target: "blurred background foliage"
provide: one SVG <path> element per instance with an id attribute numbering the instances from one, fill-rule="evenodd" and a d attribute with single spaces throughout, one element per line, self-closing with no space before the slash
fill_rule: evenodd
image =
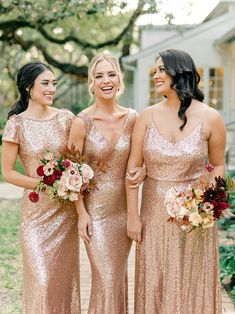
<path id="1" fill-rule="evenodd" d="M 55 70 L 58 81 L 57 95 L 54 102 L 57 107 L 66 107 L 76 113 L 88 105 L 89 98 L 86 84 L 87 74 L 87 66 L 91 58 L 100 51 L 108 50 L 121 58 L 130 54 L 131 49 L 135 49 L 138 45 L 138 27 L 135 23 L 140 15 L 158 12 L 158 4 L 162 1 L 146 0 L 139 0 L 134 6 L 123 0 L 66 0 L 42 0 L 38 1 L 28 0 L 0 0 L 0 88 L 0 128 L 1 130 L 6 119 L 6 113 L 17 98 L 17 90 L 15 84 L 15 77 L 18 69 L 27 62 L 39 59 L 51 65 Z"/>

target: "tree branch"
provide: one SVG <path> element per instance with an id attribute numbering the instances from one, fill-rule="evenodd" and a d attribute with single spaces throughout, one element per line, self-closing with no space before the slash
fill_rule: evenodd
<path id="1" fill-rule="evenodd" d="M 14 38 L 16 43 L 20 45 L 25 51 L 29 50 L 30 48 L 34 46 L 41 51 L 46 61 L 53 66 L 59 69 L 64 73 L 65 73 L 77 76 L 79 79 L 83 80 L 87 78 L 87 66 L 78 66 L 68 63 L 62 63 L 58 61 L 49 54 L 46 49 L 42 44 L 37 41 L 30 40 L 28 41 L 22 39 L 22 37 L 15 34 Z"/>
<path id="2" fill-rule="evenodd" d="M 27 21 L 13 20 L 8 21 L 0 22 L 0 28 L 4 31 L 13 32 L 17 30 L 18 28 L 22 28 L 27 27 L 35 29 L 36 28 L 42 36 L 50 42 L 62 45 L 69 41 L 74 42 L 85 49 L 87 48 L 96 49 L 100 49 L 104 47 L 113 45 L 114 46 L 119 44 L 125 34 L 130 30 L 132 31 L 133 26 L 136 20 L 141 13 L 141 12 L 143 5 L 142 3 L 133 14 L 130 19 L 128 25 L 114 38 L 110 40 L 108 40 L 102 43 L 96 44 L 91 43 L 77 37 L 71 35 L 64 37 L 66 38 L 60 39 L 56 38 L 50 35 L 39 22 L 35 25 Z M 50 21 L 47 21 L 48 24 L 54 20 Z"/>

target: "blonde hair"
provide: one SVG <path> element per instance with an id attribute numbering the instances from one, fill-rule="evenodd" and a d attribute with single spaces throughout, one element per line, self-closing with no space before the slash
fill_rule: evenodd
<path id="1" fill-rule="evenodd" d="M 92 58 L 92 59 L 90 62 L 88 69 L 88 90 L 91 97 L 91 100 L 93 100 L 94 96 L 93 92 L 94 82 L 94 72 L 96 65 L 100 62 L 105 60 L 109 62 L 113 67 L 117 74 L 119 78 L 119 84 L 120 82 L 119 90 L 117 94 L 117 96 L 121 95 L 123 92 L 125 87 L 123 79 L 123 74 L 122 74 L 119 62 L 117 58 L 109 53 L 101 53 Z"/>

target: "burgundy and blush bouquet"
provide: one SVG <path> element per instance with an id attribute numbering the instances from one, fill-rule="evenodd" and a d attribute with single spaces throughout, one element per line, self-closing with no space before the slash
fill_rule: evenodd
<path id="1" fill-rule="evenodd" d="M 164 202 L 167 212 L 170 217 L 167 221 L 179 223 L 181 230 L 189 232 L 199 227 L 206 229 L 213 227 L 216 220 L 226 215 L 232 215 L 228 209 L 230 208 L 229 199 L 229 194 L 234 192 L 234 181 L 229 178 L 215 177 L 215 180 L 213 184 L 209 184 L 209 177 L 207 174 L 201 178 L 200 183 L 198 188 L 189 185 L 184 191 L 173 187 L 167 191 Z M 207 172 L 211 172 L 214 168 L 209 163 L 206 167 Z"/>
<path id="2" fill-rule="evenodd" d="M 88 195 L 91 191 L 92 186 L 94 186 L 94 173 L 92 169 L 89 165 L 84 162 L 84 158 L 81 156 L 79 152 L 70 151 L 69 157 L 73 157 L 74 158 L 65 158 L 69 156 L 67 153 L 58 157 L 53 153 L 47 151 L 43 159 L 41 159 L 41 165 L 38 166 L 37 170 L 37 174 L 41 177 L 40 181 L 34 190 L 34 191 L 29 194 L 29 199 L 33 202 L 37 202 L 39 199 L 39 191 L 47 194 L 49 198 L 60 200 L 58 201 L 65 200 L 74 201 L 78 200 L 79 196 L 80 195 L 84 196 Z"/>

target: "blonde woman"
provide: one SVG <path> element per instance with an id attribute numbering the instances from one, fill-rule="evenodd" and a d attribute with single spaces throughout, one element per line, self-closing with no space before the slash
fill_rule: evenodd
<path id="1" fill-rule="evenodd" d="M 126 274 L 128 257 L 132 241 L 127 237 L 126 228 L 126 218 L 127 220 L 125 185 L 124 183 L 131 142 L 131 135 L 137 114 L 134 110 L 120 106 L 116 100 L 117 95 L 123 92 L 124 88 L 123 78 L 118 61 L 115 57 L 109 54 L 101 54 L 94 57 L 91 61 L 88 74 L 89 91 L 94 100 L 93 104 L 78 115 L 73 122 L 70 135 L 69 146 L 73 144 L 85 155 L 95 172 L 97 183 L 97 189 L 86 198 L 83 204 L 82 199 L 77 205 L 79 217 L 78 227 L 80 236 L 85 242 L 86 247 L 92 270 L 92 286 L 88 313 L 117 314 L 127 313 Z M 137 168 L 136 178 L 140 179 L 145 173 Z M 99 168 L 102 163 L 103 169 Z"/>

